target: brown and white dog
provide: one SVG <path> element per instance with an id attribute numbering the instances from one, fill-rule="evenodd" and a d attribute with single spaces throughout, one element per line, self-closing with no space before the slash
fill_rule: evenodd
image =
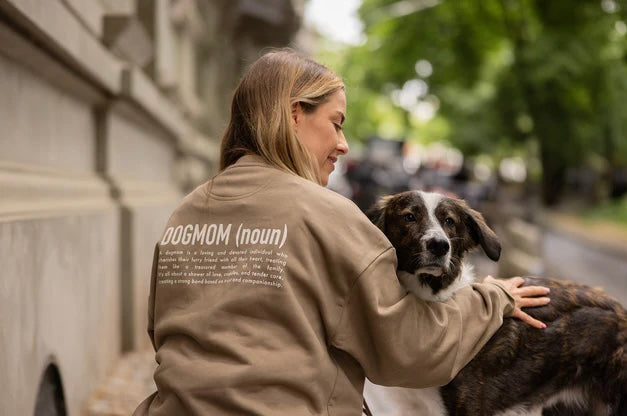
<path id="1" fill-rule="evenodd" d="M 526 309 L 527 313 L 547 324 L 547 329 L 539 330 L 516 319 L 505 319 L 502 326 L 480 352 L 448 385 L 434 389 L 414 390 L 366 385 L 366 400 L 378 404 L 372 408 L 375 415 L 418 415 L 513 416 L 534 415 L 595 416 L 599 415 L 627 416 L 627 313 L 621 305 L 599 290 L 569 282 L 538 278 L 527 278 L 525 284 L 546 286 L 551 289 L 551 302 L 545 306 Z M 496 262 L 500 256 L 501 247 L 496 235 L 486 224 L 481 214 L 468 207 L 463 201 L 449 198 L 439 194 L 410 191 L 382 198 L 366 214 L 386 235 L 396 249 L 398 260 L 398 278 L 409 291 L 427 301 L 443 301 L 454 295 L 455 291 L 473 281 L 472 268 L 464 263 L 465 253 L 479 245 L 488 257 Z"/>

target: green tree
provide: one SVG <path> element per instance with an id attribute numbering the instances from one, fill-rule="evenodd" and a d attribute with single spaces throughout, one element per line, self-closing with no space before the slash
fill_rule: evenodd
<path id="1" fill-rule="evenodd" d="M 376 129 L 381 120 L 372 116 L 373 109 L 385 99 L 390 104 L 390 91 L 400 88 L 411 80 L 423 80 L 428 86 L 428 95 L 438 97 L 439 117 L 444 120 L 448 128 L 438 130 L 445 133 L 447 139 L 467 154 L 499 152 L 504 148 L 536 148 L 542 167 L 542 196 L 547 205 L 559 202 L 566 171 L 571 167 L 583 165 L 592 153 L 600 155 L 612 170 L 627 166 L 627 117 L 621 101 L 627 92 L 626 27 L 627 1 L 599 0 L 483 0 L 479 1 L 425 0 L 364 0 L 360 10 L 367 37 L 366 44 L 347 50 L 341 71 L 347 78 L 350 90 L 349 99 L 353 109 L 349 131 L 360 137 Z M 409 112 L 396 107 L 406 135 L 415 128 Z M 419 62 L 428 62 L 433 70 L 425 72 L 420 70 Z"/>

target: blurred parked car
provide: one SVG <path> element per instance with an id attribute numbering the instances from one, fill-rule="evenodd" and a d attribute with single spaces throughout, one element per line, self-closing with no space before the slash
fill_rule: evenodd
<path id="1" fill-rule="evenodd" d="M 346 177 L 351 185 L 353 196 L 353 201 L 365 212 L 380 196 L 409 190 L 409 183 L 410 175 L 403 169 L 403 148 L 404 142 L 400 140 L 388 140 L 377 137 L 372 137 L 368 140 L 363 157 L 359 160 L 351 160 L 347 165 Z"/>

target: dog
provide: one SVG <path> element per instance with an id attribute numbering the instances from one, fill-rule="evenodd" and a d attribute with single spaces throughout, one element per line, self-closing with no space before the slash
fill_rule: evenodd
<path id="1" fill-rule="evenodd" d="M 369 384 L 365 388 L 366 400 L 374 398 L 377 403 L 388 402 L 393 409 L 381 409 L 373 414 L 487 416 L 559 415 L 570 416 L 627 416 L 627 311 L 617 302 L 600 290 L 566 281 L 528 277 L 523 284 L 550 287 L 551 302 L 545 306 L 524 309 L 527 313 L 548 325 L 546 329 L 537 329 L 517 319 L 506 318 L 500 328 L 472 361 L 447 385 L 432 389 L 385 388 Z M 472 209 L 463 201 L 435 193 L 409 191 L 382 198 L 366 213 L 372 222 L 382 230 L 395 248 L 398 259 L 397 276 L 408 291 L 427 301 L 445 301 L 458 290 L 474 281 L 472 267 L 464 261 L 467 253 L 478 246 L 491 260 L 498 261 L 502 247 L 496 235 L 479 212 Z M 393 403 L 395 398 L 406 404 Z"/>

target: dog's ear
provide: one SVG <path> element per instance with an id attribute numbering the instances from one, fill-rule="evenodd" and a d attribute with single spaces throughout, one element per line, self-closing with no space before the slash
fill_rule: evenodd
<path id="1" fill-rule="evenodd" d="M 390 196 L 386 196 L 379 198 L 379 200 L 366 211 L 366 215 L 367 215 L 371 222 L 384 232 L 385 232 L 385 213 L 388 203 L 391 198 Z"/>
<path id="2" fill-rule="evenodd" d="M 501 249 L 501 245 L 495 233 L 486 223 L 483 215 L 467 206 L 465 206 L 466 219 L 466 223 L 470 234 L 475 243 L 480 245 L 486 254 L 491 260 L 496 261 L 500 258 Z"/>

